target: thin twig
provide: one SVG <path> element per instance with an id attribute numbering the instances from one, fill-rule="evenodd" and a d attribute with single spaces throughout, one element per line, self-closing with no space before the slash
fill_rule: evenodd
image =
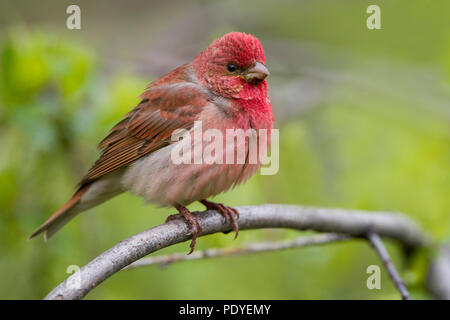
<path id="1" fill-rule="evenodd" d="M 185 253 L 178 253 L 166 255 L 163 255 L 141 259 L 124 268 L 124 269 L 128 269 L 145 266 L 156 265 L 166 266 L 174 262 L 195 260 L 219 257 L 257 253 L 274 251 L 288 249 L 319 245 L 342 241 L 352 239 L 351 236 L 333 233 L 326 233 L 318 235 L 297 237 L 291 240 L 285 241 L 269 242 L 265 242 L 250 244 L 242 247 L 234 248 L 214 248 L 195 252 L 189 255 Z"/>
<path id="2" fill-rule="evenodd" d="M 389 276 L 390 276 L 401 295 L 403 300 L 411 300 L 409 293 L 404 283 L 391 260 L 390 256 L 381 239 L 376 233 L 370 232 L 367 235 L 367 237 L 373 247 L 379 256 L 381 260 L 385 266 L 388 272 Z"/>

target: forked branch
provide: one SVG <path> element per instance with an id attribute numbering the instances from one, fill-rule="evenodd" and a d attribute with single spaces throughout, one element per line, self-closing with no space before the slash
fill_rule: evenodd
<path id="1" fill-rule="evenodd" d="M 371 212 L 351 210 L 318 208 L 284 205 L 266 204 L 268 205 L 241 207 L 237 208 L 240 212 L 239 225 L 241 230 L 268 228 L 286 228 L 300 230 L 309 230 L 338 233 L 354 237 L 365 237 L 370 232 L 399 241 L 404 246 L 412 249 L 425 245 L 428 241 L 428 236 L 422 232 L 414 222 L 402 214 L 382 212 Z M 96 258 L 73 274 L 48 294 L 46 299 L 81 299 L 93 289 L 106 279 L 135 261 L 151 253 L 161 249 L 190 239 L 189 229 L 183 219 L 176 219 L 146 230 L 122 241 Z M 229 222 L 224 223 L 222 216 L 216 211 L 195 212 L 203 229 L 203 235 L 221 232 L 228 232 L 233 228 Z"/>

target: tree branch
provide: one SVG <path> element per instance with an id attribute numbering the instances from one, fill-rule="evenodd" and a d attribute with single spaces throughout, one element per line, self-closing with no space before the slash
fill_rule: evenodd
<path id="1" fill-rule="evenodd" d="M 241 230 L 268 228 L 287 228 L 301 230 L 313 230 L 321 232 L 336 232 L 364 238 L 369 231 L 401 242 L 405 247 L 414 248 L 425 245 L 428 241 L 429 237 L 421 231 L 415 223 L 405 216 L 400 214 L 381 212 L 354 211 L 339 209 L 328 209 L 282 205 L 264 205 L 251 207 L 239 207 L 240 217 L 238 221 Z M 68 278 L 47 295 L 46 299 L 81 299 L 104 280 L 133 262 L 151 253 L 174 244 L 190 239 L 189 228 L 182 219 L 176 219 L 144 231 L 124 240 L 96 258 Z M 203 231 L 203 235 L 231 231 L 232 227 L 229 221 L 225 222 L 220 214 L 215 211 L 195 212 Z"/>
<path id="2" fill-rule="evenodd" d="M 433 255 L 432 260 L 429 266 L 426 280 L 429 291 L 438 299 L 446 300 L 450 300 L 450 246 L 445 244 L 439 246 L 436 251 Z"/>
<path id="3" fill-rule="evenodd" d="M 158 265 L 165 266 L 174 262 L 196 260 L 219 257 L 266 252 L 304 247 L 316 245 L 320 245 L 352 239 L 351 236 L 333 233 L 326 233 L 324 234 L 298 237 L 287 241 L 263 242 L 250 244 L 246 246 L 235 248 L 214 248 L 201 251 L 197 251 L 189 255 L 185 253 L 178 253 L 166 255 L 162 255 L 141 259 L 127 266 L 123 269 L 128 269 L 145 266 L 154 265 Z"/>
<path id="4" fill-rule="evenodd" d="M 367 237 L 375 251 L 376 251 L 388 272 L 388 273 L 401 295 L 403 300 L 411 300 L 410 296 L 403 281 L 400 276 L 391 260 L 388 252 L 380 238 L 376 233 L 370 232 L 367 235 Z"/>

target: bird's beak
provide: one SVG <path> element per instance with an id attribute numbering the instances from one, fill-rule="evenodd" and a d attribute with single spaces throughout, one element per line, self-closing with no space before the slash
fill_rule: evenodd
<path id="1" fill-rule="evenodd" d="M 268 70 L 262 63 L 256 62 L 252 67 L 247 70 L 244 76 L 245 81 L 248 82 L 253 83 L 257 83 L 262 81 L 270 74 Z"/>

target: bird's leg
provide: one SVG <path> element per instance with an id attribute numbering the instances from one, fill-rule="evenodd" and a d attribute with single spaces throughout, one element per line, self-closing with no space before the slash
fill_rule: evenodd
<path id="1" fill-rule="evenodd" d="M 239 228 L 237 223 L 236 220 L 237 219 L 239 219 L 239 212 L 234 208 L 218 203 L 211 202 L 205 199 L 199 201 L 205 206 L 207 210 L 215 210 L 219 212 L 225 219 L 229 218 L 232 223 L 232 227 L 235 232 L 235 240 L 237 237 L 239 232 Z M 235 217 L 234 215 L 236 215 L 236 218 Z"/>
<path id="2" fill-rule="evenodd" d="M 190 226 L 190 231 L 192 235 L 192 240 L 190 244 L 191 249 L 188 255 L 192 253 L 194 250 L 196 243 L 197 236 L 201 234 L 202 233 L 202 229 L 200 225 L 197 217 L 190 212 L 187 208 L 176 203 L 175 202 L 174 206 L 179 212 L 179 214 L 171 215 L 166 219 L 166 222 L 181 217 L 183 217 Z"/>

